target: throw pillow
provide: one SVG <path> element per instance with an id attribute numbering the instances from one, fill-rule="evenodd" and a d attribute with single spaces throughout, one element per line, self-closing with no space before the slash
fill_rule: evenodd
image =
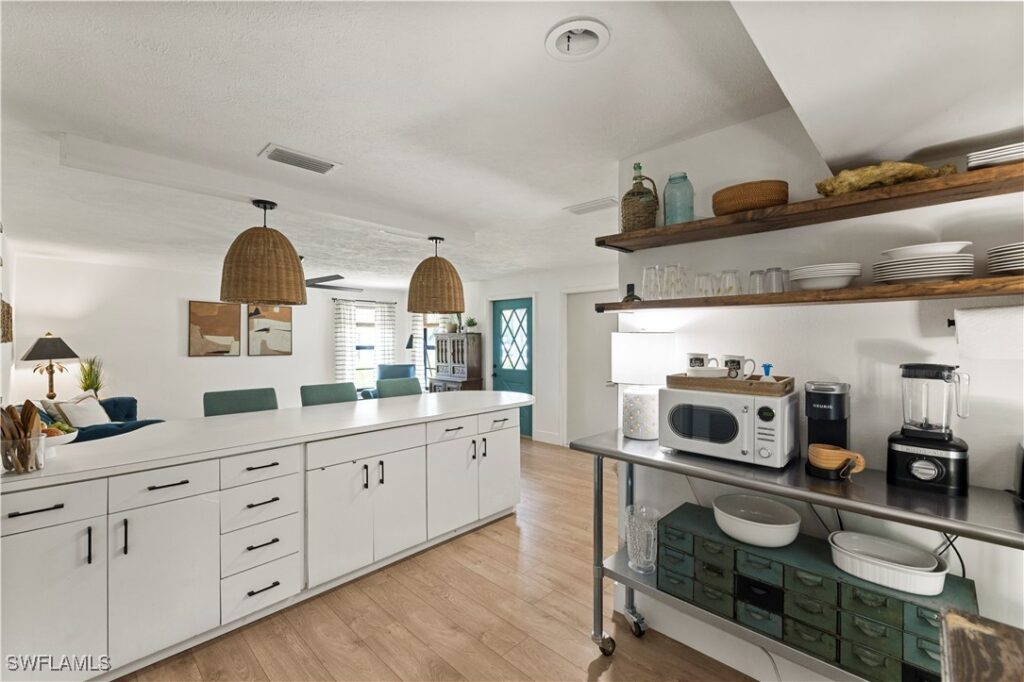
<path id="1" fill-rule="evenodd" d="M 94 394 L 83 394 L 70 401 L 56 403 L 55 407 L 62 416 L 61 420 L 75 428 L 79 428 L 101 424 L 110 423 L 111 420 Z"/>

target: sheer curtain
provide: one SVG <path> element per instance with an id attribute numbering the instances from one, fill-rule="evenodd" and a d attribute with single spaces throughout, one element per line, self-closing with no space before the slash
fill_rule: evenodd
<path id="1" fill-rule="evenodd" d="M 335 331 L 335 382 L 354 382 L 357 356 L 355 347 L 357 339 L 356 318 L 356 305 L 354 301 L 341 299 L 335 299 L 334 313 Z"/>
<path id="2" fill-rule="evenodd" d="M 395 360 L 396 332 L 396 303 L 379 302 L 374 304 L 374 320 L 375 334 L 374 351 L 376 364 L 393 364 Z"/>
<path id="3" fill-rule="evenodd" d="M 423 339 L 424 317 L 423 313 L 410 313 L 410 332 L 412 336 L 412 348 L 409 352 L 409 362 L 416 366 L 416 374 L 422 385 L 424 383 L 423 370 Z M 423 385 L 425 391 L 428 387 Z"/>

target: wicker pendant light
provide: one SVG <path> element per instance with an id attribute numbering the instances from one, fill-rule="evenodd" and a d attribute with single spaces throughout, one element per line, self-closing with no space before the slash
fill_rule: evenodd
<path id="1" fill-rule="evenodd" d="M 251 227 L 237 236 L 226 254 L 222 269 L 221 300 L 225 302 L 272 305 L 304 305 L 307 301 L 303 270 L 299 257 L 291 243 L 280 231 L 266 226 L 266 212 L 278 206 L 275 202 L 264 200 L 252 200 L 253 205 L 264 211 L 264 226 Z"/>
<path id="2" fill-rule="evenodd" d="M 428 239 L 433 242 L 435 247 L 435 256 L 427 258 L 418 265 L 410 280 L 407 311 L 417 313 L 461 313 L 465 311 L 463 287 L 460 277 L 452 263 L 437 255 L 438 244 L 445 240 L 441 237 L 432 237 Z"/>

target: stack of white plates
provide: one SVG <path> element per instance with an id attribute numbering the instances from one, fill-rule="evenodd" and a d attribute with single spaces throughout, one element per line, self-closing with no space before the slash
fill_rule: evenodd
<path id="1" fill-rule="evenodd" d="M 970 153 L 967 156 L 967 166 L 969 170 L 1019 161 L 1024 160 L 1024 142 L 1021 142 L 981 151 Z"/>
<path id="2" fill-rule="evenodd" d="M 884 283 L 913 280 L 949 280 L 974 274 L 974 256 L 970 254 L 955 254 L 907 258 L 884 261 L 873 264 L 874 283 Z"/>
<path id="3" fill-rule="evenodd" d="M 987 252 L 987 263 L 989 274 L 1006 274 L 1024 271 L 1024 241 L 991 248 Z"/>
<path id="4" fill-rule="evenodd" d="M 790 270 L 790 281 L 798 285 L 801 289 L 810 290 L 836 289 L 848 287 L 856 277 L 861 274 L 861 265 L 857 263 L 828 263 L 800 267 Z"/>

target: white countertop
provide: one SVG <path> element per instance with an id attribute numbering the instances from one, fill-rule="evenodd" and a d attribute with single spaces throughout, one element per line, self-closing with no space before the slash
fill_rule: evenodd
<path id="1" fill-rule="evenodd" d="M 349 402 L 345 403 L 169 421 L 144 427 L 129 433 L 104 439 L 58 446 L 54 455 L 46 460 L 44 469 L 28 474 L 5 473 L 0 479 L 0 493 L 5 493 L 114 475 L 306 442 L 529 405 L 534 404 L 533 396 L 516 392 L 460 391 Z"/>

